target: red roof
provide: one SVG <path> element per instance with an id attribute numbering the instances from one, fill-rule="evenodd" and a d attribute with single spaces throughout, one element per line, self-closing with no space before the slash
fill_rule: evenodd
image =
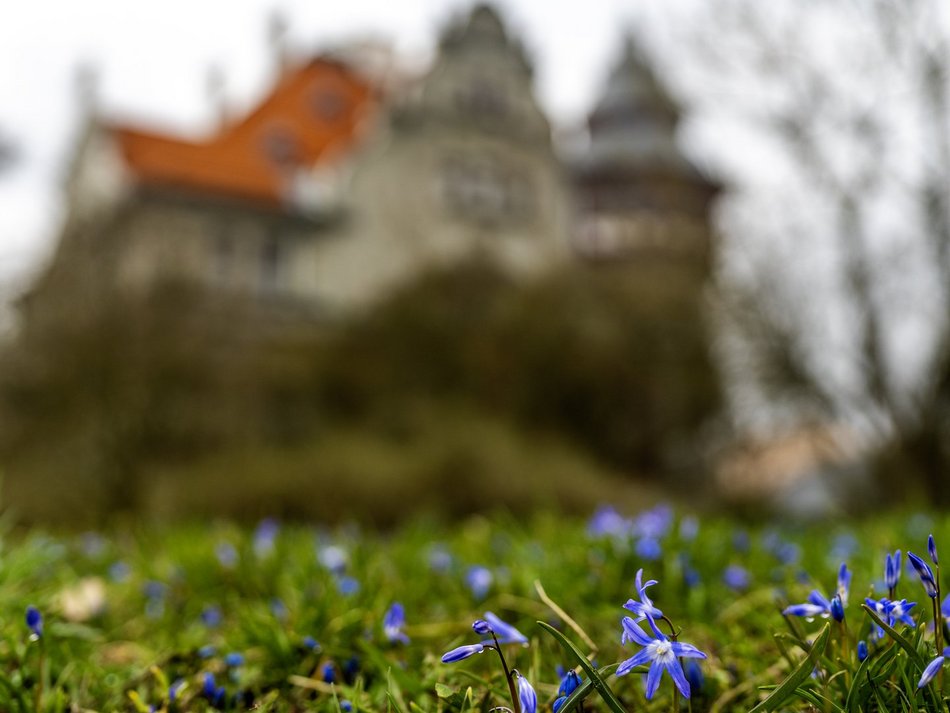
<path id="1" fill-rule="evenodd" d="M 226 126 L 205 142 L 195 142 L 125 126 L 111 126 L 127 165 L 141 182 L 221 195 L 274 205 L 282 203 L 289 177 L 294 170 L 330 163 L 350 151 L 359 139 L 361 128 L 377 106 L 371 85 L 342 64 L 328 59 L 315 59 L 308 64 L 289 70 L 278 82 L 269 96 L 243 120 Z"/>

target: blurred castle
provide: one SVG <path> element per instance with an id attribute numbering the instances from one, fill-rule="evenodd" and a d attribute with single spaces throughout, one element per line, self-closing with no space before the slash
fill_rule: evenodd
<path id="1" fill-rule="evenodd" d="M 109 121 L 92 113 L 68 174 L 66 218 L 57 250 L 47 270 L 21 302 L 24 324 L 89 307 L 95 300 L 147 289 L 165 280 L 184 280 L 229 294 L 249 296 L 270 310 L 316 317 L 337 315 L 369 304 L 426 269 L 475 257 L 487 258 L 515 275 L 532 276 L 577 258 L 632 269 L 639 279 L 664 284 L 675 274 L 675 282 L 697 296 L 709 269 L 710 242 L 707 212 L 717 188 L 699 174 L 675 147 L 677 108 L 629 41 L 590 116 L 588 150 L 565 165 L 554 152 L 549 122 L 532 95 L 532 66 L 493 8 L 481 4 L 443 30 L 435 63 L 422 79 L 410 81 L 393 74 L 386 60 L 372 64 L 365 53 L 323 55 L 298 65 L 284 58 L 272 91 L 245 117 L 227 122 L 205 140 L 193 141 Z"/>

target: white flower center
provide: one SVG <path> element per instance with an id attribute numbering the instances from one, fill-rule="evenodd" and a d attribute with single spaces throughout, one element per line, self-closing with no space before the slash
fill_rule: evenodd
<path id="1" fill-rule="evenodd" d="M 666 640 L 657 640 L 649 644 L 648 648 L 651 649 L 651 658 L 662 663 L 666 663 L 675 658 L 672 652 L 672 646 L 670 641 Z"/>

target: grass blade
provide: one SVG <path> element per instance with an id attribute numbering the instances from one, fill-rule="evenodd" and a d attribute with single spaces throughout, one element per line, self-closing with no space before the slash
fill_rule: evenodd
<path id="1" fill-rule="evenodd" d="M 751 713 L 762 713 L 775 710 L 788 698 L 794 694 L 800 685 L 808 679 L 820 658 L 823 654 L 830 637 L 831 626 L 829 621 L 823 627 L 805 658 L 773 692 L 763 701 L 752 709 Z"/>
<path id="2" fill-rule="evenodd" d="M 545 622 L 537 621 L 538 625 L 558 641 L 567 653 L 572 656 L 585 672 L 594 687 L 610 709 L 616 713 L 627 713 L 622 705 L 596 669 L 590 663 L 586 657 L 564 634 Z"/>
<path id="3" fill-rule="evenodd" d="M 578 686 L 566 700 L 559 709 L 559 713 L 569 713 L 589 695 L 595 690 L 593 680 L 588 677 Z M 619 666 L 619 663 L 600 668 L 598 672 L 603 679 L 614 673 Z"/>

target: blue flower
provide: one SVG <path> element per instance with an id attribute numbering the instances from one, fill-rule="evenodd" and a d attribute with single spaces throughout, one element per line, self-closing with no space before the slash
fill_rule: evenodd
<path id="1" fill-rule="evenodd" d="M 928 552 L 931 559 L 934 565 L 938 565 L 938 559 L 936 547 L 933 535 L 931 533 L 928 538 Z"/>
<path id="2" fill-rule="evenodd" d="M 521 713 L 536 713 L 537 707 L 537 696 L 534 689 L 524 676 L 523 676 L 516 670 L 512 672 L 517 676 L 517 689 Z"/>
<path id="3" fill-rule="evenodd" d="M 320 548 L 318 552 L 318 559 L 321 565 L 336 575 L 342 575 L 347 566 L 348 560 L 348 554 L 342 547 L 335 545 L 327 545 Z"/>
<path id="4" fill-rule="evenodd" d="M 487 648 L 493 647 L 487 647 L 483 644 L 479 643 L 480 644 L 464 645 L 456 648 L 444 654 L 441 658 L 442 663 L 453 663 L 467 658 L 476 654 L 480 654 Z"/>
<path id="5" fill-rule="evenodd" d="M 400 642 L 407 645 L 410 641 L 408 636 L 402 630 L 405 624 L 405 618 L 403 605 L 398 602 L 394 602 L 384 616 L 383 623 L 384 634 L 390 643 Z"/>
<path id="6" fill-rule="evenodd" d="M 220 565 L 227 569 L 231 569 L 236 566 L 238 559 L 238 553 L 234 545 L 226 541 L 222 541 L 217 544 L 215 548 L 215 555 Z"/>
<path id="7" fill-rule="evenodd" d="M 635 579 L 635 588 L 639 601 L 630 598 L 623 607 L 632 612 L 636 618 L 635 621 L 639 622 L 648 616 L 658 619 L 663 617 L 663 612 L 653 605 L 652 601 L 646 593 L 647 588 L 658 583 L 656 580 L 649 580 L 644 584 L 642 583 L 643 569 L 641 568 L 637 573 Z"/>
<path id="8" fill-rule="evenodd" d="M 847 568 L 846 563 L 841 563 L 839 570 L 836 589 L 836 594 L 840 599 L 843 606 L 847 606 L 849 593 L 853 575 Z"/>
<path id="9" fill-rule="evenodd" d="M 831 600 L 829 610 L 832 619 L 840 623 L 844 621 L 845 615 L 844 609 L 840 595 L 836 594 Z"/>
<path id="10" fill-rule="evenodd" d="M 914 553 L 908 552 L 908 558 L 916 571 L 926 592 L 929 597 L 934 598 L 937 596 L 937 588 L 933 572 L 930 566 Z"/>
<path id="11" fill-rule="evenodd" d="M 351 596 L 359 592 L 360 588 L 359 581 L 353 577 L 344 575 L 336 578 L 338 591 L 344 596 Z"/>
<path id="12" fill-rule="evenodd" d="M 220 708 L 224 702 L 226 694 L 225 686 L 217 686 L 214 674 L 208 671 L 205 675 L 202 689 L 202 693 L 215 708 Z"/>
<path id="13" fill-rule="evenodd" d="M 322 669 L 322 677 L 324 682 L 328 684 L 332 684 L 335 682 L 336 678 L 335 670 L 332 662 L 326 662 Z"/>
<path id="14" fill-rule="evenodd" d="M 255 553 L 258 558 L 263 558 L 269 556 L 274 550 L 276 538 L 279 532 L 280 528 L 279 522 L 273 518 L 266 518 L 260 522 L 255 531 L 253 537 L 253 546 Z"/>
<path id="15" fill-rule="evenodd" d="M 493 576 L 490 570 L 483 566 L 471 566 L 466 573 L 465 581 L 475 599 L 483 599 L 490 589 L 493 582 Z"/>
<path id="16" fill-rule="evenodd" d="M 679 531 L 680 537 L 685 541 L 691 541 L 695 539 L 699 531 L 699 522 L 697 518 L 693 516 L 686 516 L 681 519 Z"/>
<path id="17" fill-rule="evenodd" d="M 283 600 L 278 597 L 272 597 L 269 603 L 270 610 L 273 616 L 280 621 L 284 621 L 288 618 L 289 612 Z"/>
<path id="18" fill-rule="evenodd" d="M 26 610 L 25 617 L 26 624 L 31 632 L 31 639 L 35 641 L 42 638 L 43 630 L 43 617 L 37 608 L 33 605 L 29 605 Z"/>
<path id="19" fill-rule="evenodd" d="M 557 671 L 560 680 L 560 684 L 558 690 L 558 695 L 552 706 L 555 713 L 559 710 L 562 705 L 566 702 L 568 698 L 580 685 L 582 681 L 581 677 L 572 669 L 565 670 L 558 664 Z"/>
<path id="20" fill-rule="evenodd" d="M 210 672 L 206 672 L 204 677 L 202 691 L 204 696 L 209 699 L 213 699 L 216 693 L 217 686 L 214 674 Z"/>
<path id="21" fill-rule="evenodd" d="M 658 561 L 662 556 L 662 548 L 658 540 L 652 537 L 643 537 L 638 540 L 635 549 L 637 556 L 646 561 Z"/>
<path id="22" fill-rule="evenodd" d="M 222 620 L 222 613 L 220 608 L 215 605 L 210 605 L 203 610 L 200 616 L 202 623 L 209 628 L 214 628 L 220 625 Z"/>
<path id="23" fill-rule="evenodd" d="M 319 649 L 320 646 L 316 639 L 309 635 L 305 635 L 301 641 L 302 646 L 306 649 L 313 651 Z"/>
<path id="24" fill-rule="evenodd" d="M 453 559 L 451 554 L 445 546 L 441 544 L 436 544 L 430 547 L 428 555 L 428 561 L 430 569 L 436 572 L 443 573 L 448 571 L 451 567 L 453 563 Z"/>
<path id="25" fill-rule="evenodd" d="M 869 654 L 868 648 L 866 643 L 864 640 L 860 640 L 857 645 L 857 655 L 859 662 L 863 662 L 868 658 Z"/>
<path id="26" fill-rule="evenodd" d="M 343 713 L 350 713 L 353 708 L 351 701 L 347 700 L 348 699 L 344 699 L 340 701 L 340 708 Z"/>
<path id="27" fill-rule="evenodd" d="M 850 557 L 858 547 L 858 542 L 854 535 L 849 532 L 844 532 L 837 535 L 833 542 L 830 554 L 836 559 L 846 559 Z"/>
<path id="28" fill-rule="evenodd" d="M 243 665 L 245 660 L 243 655 L 237 652 L 231 652 L 225 656 L 224 661 L 226 666 L 234 668 Z"/>
<path id="29" fill-rule="evenodd" d="M 892 593 L 899 581 L 901 572 L 901 550 L 897 549 L 893 556 L 889 552 L 886 556 L 885 563 L 885 584 Z"/>
<path id="30" fill-rule="evenodd" d="M 587 531 L 589 536 L 594 537 L 610 536 L 619 538 L 628 535 L 630 530 L 630 522 L 624 518 L 611 506 L 603 506 L 596 511 L 588 523 Z"/>
<path id="31" fill-rule="evenodd" d="M 642 538 L 654 540 L 658 540 L 665 536 L 673 523 L 673 513 L 669 505 L 661 504 L 639 514 L 634 520 L 631 525 L 632 532 Z"/>
<path id="32" fill-rule="evenodd" d="M 581 685 L 581 679 L 574 669 L 570 669 L 562 676 L 558 692 L 559 696 L 570 696 L 577 687 Z"/>
<path id="33" fill-rule="evenodd" d="M 874 610 L 876 614 L 890 626 L 894 627 L 898 621 L 914 628 L 916 625 L 909 613 L 917 602 L 909 602 L 905 599 L 894 601 L 883 598 L 876 600 L 866 597 L 865 602 L 868 607 Z M 879 639 L 884 636 L 883 630 L 875 624 L 872 628 L 873 638 Z"/>
<path id="34" fill-rule="evenodd" d="M 898 621 L 912 628 L 916 627 L 916 624 L 908 612 L 916 605 L 916 602 L 908 602 L 905 598 L 898 601 L 890 601 L 885 609 L 888 619 L 888 624 L 893 627 Z"/>
<path id="35" fill-rule="evenodd" d="M 644 647 L 632 657 L 622 662 L 616 672 L 616 676 L 624 676 L 636 667 L 650 662 L 646 683 L 646 699 L 651 699 L 658 687 L 663 670 L 668 671 L 678 689 L 686 698 L 690 698 L 690 685 L 679 661 L 680 658 L 707 658 L 705 654 L 691 644 L 672 641 L 659 631 L 653 619 L 646 616 L 653 633 L 652 639 L 629 617 L 624 617 L 622 621 L 624 632 L 623 640 L 631 640 Z"/>
<path id="36" fill-rule="evenodd" d="M 128 564 L 122 561 L 117 561 L 111 565 L 109 569 L 109 576 L 114 582 L 118 582 L 120 583 L 126 581 L 129 577 L 131 573 L 131 569 Z"/>
<path id="37" fill-rule="evenodd" d="M 827 599 L 817 590 L 813 590 L 809 595 L 806 603 L 791 605 L 783 611 L 783 615 L 802 616 L 810 620 L 817 616 L 827 617 L 832 616 L 832 602 Z M 841 612 L 843 618 L 843 607 L 847 604 L 852 576 L 843 562 L 839 569 L 836 593 L 832 596 L 839 599 L 842 607 Z"/>
<path id="38" fill-rule="evenodd" d="M 482 636 L 487 636 L 491 634 L 493 630 L 490 624 L 484 620 L 480 619 L 473 622 L 472 628 L 476 633 Z"/>
<path id="39" fill-rule="evenodd" d="M 529 639 L 513 626 L 503 621 L 493 613 L 489 611 L 485 613 L 485 620 L 497 639 L 499 644 L 527 644 Z"/>
<path id="40" fill-rule="evenodd" d="M 943 649 L 942 655 L 938 656 L 931 661 L 924 670 L 922 675 L 918 683 L 918 689 L 923 687 L 930 683 L 941 669 L 947 657 L 950 656 L 950 646 Z"/>
<path id="41" fill-rule="evenodd" d="M 734 564 L 728 566 L 724 571 L 722 577 L 724 583 L 731 589 L 738 591 L 742 591 L 748 588 L 751 581 L 751 577 L 748 571 L 739 565 Z"/>

